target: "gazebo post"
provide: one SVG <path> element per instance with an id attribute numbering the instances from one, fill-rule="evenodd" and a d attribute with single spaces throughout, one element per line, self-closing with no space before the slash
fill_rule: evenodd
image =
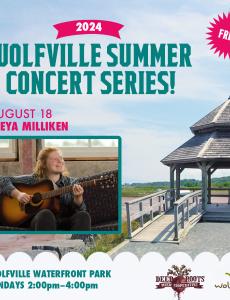
<path id="1" fill-rule="evenodd" d="M 172 207 L 174 200 L 175 202 L 175 192 L 174 190 L 175 186 L 174 175 L 175 169 L 175 165 L 170 165 L 170 189 L 171 201 L 171 205 Z"/>
<path id="2" fill-rule="evenodd" d="M 212 175 L 211 170 L 210 168 L 207 172 L 208 180 L 208 204 L 211 204 L 211 173 Z"/>
<path id="3" fill-rule="evenodd" d="M 202 163 L 202 202 L 203 210 L 206 210 L 207 209 L 208 197 L 208 188 L 207 167 L 206 163 Z"/>
<path id="4" fill-rule="evenodd" d="M 180 197 L 180 170 L 178 166 L 176 168 L 176 189 L 175 193 L 176 199 L 177 201 Z"/>
<path id="5" fill-rule="evenodd" d="M 198 163 L 199 168 L 201 169 L 202 175 L 202 206 L 203 210 L 205 210 L 207 209 L 208 199 L 208 171 L 211 167 L 211 165 L 205 162 L 201 162 L 203 163 Z"/>
<path id="6" fill-rule="evenodd" d="M 180 197 L 180 176 L 181 172 L 185 169 L 183 168 L 181 168 L 177 166 L 176 167 L 176 199 L 177 201 Z"/>
<path id="7" fill-rule="evenodd" d="M 208 172 L 209 177 L 208 178 L 208 187 L 209 191 L 208 189 L 209 193 L 209 197 L 208 195 L 209 199 L 209 202 L 207 203 L 211 204 L 211 178 L 212 174 L 216 171 L 216 168 L 211 168 L 213 169 L 210 168 Z"/>

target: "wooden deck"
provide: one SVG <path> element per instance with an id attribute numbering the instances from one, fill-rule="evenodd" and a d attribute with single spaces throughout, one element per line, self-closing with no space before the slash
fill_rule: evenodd
<path id="1" fill-rule="evenodd" d="M 207 205 L 207 209 L 206 212 L 203 217 L 203 221 L 208 222 L 230 222 L 230 205 L 228 204 L 221 204 L 217 203 L 219 204 L 211 204 Z"/>

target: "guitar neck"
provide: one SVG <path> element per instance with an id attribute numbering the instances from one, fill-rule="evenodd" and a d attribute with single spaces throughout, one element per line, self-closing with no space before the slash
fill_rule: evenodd
<path id="1" fill-rule="evenodd" d="M 43 193 L 42 194 L 42 198 L 44 201 L 44 199 L 56 197 L 73 191 L 73 185 L 69 185 L 60 188 L 54 189 L 54 190 Z M 87 180 L 89 181 L 79 182 L 79 183 L 83 188 L 85 187 L 92 186 L 96 186 L 96 180 Z"/>

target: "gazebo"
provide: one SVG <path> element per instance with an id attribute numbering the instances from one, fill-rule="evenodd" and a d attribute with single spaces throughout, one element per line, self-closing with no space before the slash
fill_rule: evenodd
<path id="1" fill-rule="evenodd" d="M 210 190 L 211 186 L 211 175 L 218 169 L 230 169 L 230 96 L 227 101 L 220 105 L 197 122 L 190 128 L 194 136 L 167 156 L 160 162 L 170 167 L 170 188 L 175 190 L 176 199 L 180 199 L 180 175 L 185 168 L 196 168 L 201 170 L 202 178 L 202 201 L 203 209 L 207 210 L 207 204 L 211 203 L 211 194 Z"/>

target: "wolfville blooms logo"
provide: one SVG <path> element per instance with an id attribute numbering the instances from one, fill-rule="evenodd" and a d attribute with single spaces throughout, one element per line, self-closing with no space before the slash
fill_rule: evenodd
<path id="1" fill-rule="evenodd" d="M 230 289 L 230 282 L 228 281 L 224 283 L 223 282 L 218 284 L 215 284 L 215 288 L 226 289 L 226 288 Z M 225 275 L 230 276 L 230 273 L 225 273 Z"/>
<path id="2" fill-rule="evenodd" d="M 185 291 L 186 288 L 195 288 L 200 289 L 204 286 L 200 284 L 204 282 L 205 276 L 194 276 L 188 275 L 191 273 L 191 269 L 186 267 L 187 266 L 183 265 L 180 267 L 173 265 L 170 270 L 168 269 L 167 276 L 156 276 L 156 289 L 161 289 L 169 287 L 173 289 L 175 291 L 175 295 L 177 296 L 179 300 L 181 299 L 181 293 Z"/>
<path id="3" fill-rule="evenodd" d="M 214 49 L 214 54 L 218 53 L 219 56 L 224 55 L 224 59 L 228 56 L 230 59 L 230 11 L 227 15 L 223 13 L 223 16 L 219 15 L 216 19 L 215 17 L 212 22 L 210 22 L 209 32 L 207 32 L 208 37 L 207 38 L 210 42 L 207 44 L 211 46 L 211 50 Z"/>

